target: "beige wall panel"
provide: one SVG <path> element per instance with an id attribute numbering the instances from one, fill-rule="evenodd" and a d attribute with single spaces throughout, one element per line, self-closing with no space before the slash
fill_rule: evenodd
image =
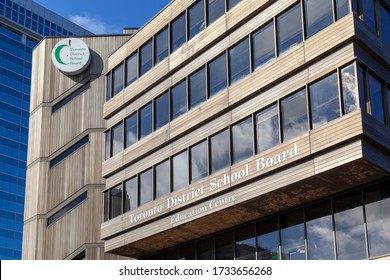
<path id="1" fill-rule="evenodd" d="M 50 154 L 47 148 L 49 145 L 50 137 L 50 133 L 51 117 L 50 119 L 51 111 L 51 107 L 42 107 L 37 109 L 30 115 L 29 124 L 29 148 L 27 152 L 27 166 L 41 157 L 48 157 Z"/>

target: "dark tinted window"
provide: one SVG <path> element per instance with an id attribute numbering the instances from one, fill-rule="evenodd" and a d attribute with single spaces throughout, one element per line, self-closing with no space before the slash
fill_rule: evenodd
<path id="1" fill-rule="evenodd" d="M 110 215 L 111 218 L 114 218 L 122 214 L 122 184 L 120 184 L 110 189 L 110 204 L 111 208 Z"/>
<path id="2" fill-rule="evenodd" d="M 140 110 L 140 139 L 148 135 L 152 132 L 152 103 L 149 103 L 149 104 L 141 109 Z"/>
<path id="3" fill-rule="evenodd" d="M 240 260 L 255 260 L 256 258 L 256 243 L 255 230 L 255 226 L 256 225 L 253 224 L 246 226 L 235 230 L 235 259 Z"/>
<path id="4" fill-rule="evenodd" d="M 237 45 L 229 49 L 229 66 L 230 80 L 230 84 L 232 84 L 242 78 L 249 74 L 250 68 L 249 57 L 249 53 L 248 38 Z"/>
<path id="5" fill-rule="evenodd" d="M 287 260 L 302 260 L 306 259 L 305 252 L 305 238 L 304 233 L 303 214 L 301 209 L 280 216 L 281 240 L 282 255 L 282 259 Z"/>
<path id="6" fill-rule="evenodd" d="M 252 118 L 250 117 L 233 126 L 232 127 L 232 163 L 234 164 L 239 162 L 253 155 L 253 137 L 252 132 L 253 128 L 252 123 Z"/>
<path id="7" fill-rule="evenodd" d="M 371 115 L 375 118 L 383 123 L 384 123 L 384 107 L 382 93 L 382 86 L 380 81 L 370 74 L 369 75 L 368 80 L 369 90 L 369 94 L 371 109 Z"/>
<path id="8" fill-rule="evenodd" d="M 167 160 L 155 166 L 155 197 L 156 199 L 170 192 L 170 167 L 169 160 Z"/>
<path id="9" fill-rule="evenodd" d="M 335 5 L 336 3 L 336 16 L 337 20 L 345 16 L 349 13 L 349 0 L 336 0 Z"/>
<path id="10" fill-rule="evenodd" d="M 225 0 L 206 0 L 207 2 L 207 23 L 208 25 L 212 23 L 217 19 L 221 17 L 225 12 Z"/>
<path id="11" fill-rule="evenodd" d="M 207 145 L 207 141 L 204 141 L 192 147 L 191 147 L 190 151 L 191 163 L 191 184 L 199 179 L 206 177 L 208 174 L 208 166 Z"/>
<path id="12" fill-rule="evenodd" d="M 152 176 L 152 169 L 149 169 L 139 175 L 139 181 L 140 179 L 139 185 L 140 205 L 142 205 L 152 200 L 153 198 L 153 186 L 152 181 L 153 183 Z"/>
<path id="13" fill-rule="evenodd" d="M 380 1 L 379 6 L 380 19 L 381 35 L 382 39 L 388 44 L 390 44 L 390 12 Z"/>
<path id="14" fill-rule="evenodd" d="M 109 101 L 111 97 L 111 74 L 107 74 L 106 79 L 106 101 Z"/>
<path id="15" fill-rule="evenodd" d="M 87 192 L 85 192 L 79 196 L 65 206 L 48 218 L 47 223 L 48 226 L 61 218 L 84 201 L 87 199 Z M 105 192 L 105 201 L 107 198 L 108 197 L 107 192 Z M 108 213 L 105 210 L 105 218 Z"/>
<path id="16" fill-rule="evenodd" d="M 241 0 L 227 0 L 227 4 L 228 10 L 232 9 L 234 6 L 238 4 Z"/>
<path id="17" fill-rule="evenodd" d="M 106 160 L 110 158 L 110 130 L 109 130 L 105 132 L 105 158 Z"/>
<path id="18" fill-rule="evenodd" d="M 230 165 L 229 156 L 229 131 L 225 130 L 214 136 L 210 138 L 210 153 L 211 157 L 210 161 L 211 167 L 211 173 L 214 173 L 221 169 L 228 167 Z"/>
<path id="19" fill-rule="evenodd" d="M 124 213 L 134 209 L 138 207 L 138 200 L 137 183 L 137 179 L 138 178 L 134 177 L 125 182 L 124 185 L 124 194 L 123 192 L 124 198 Z"/>
<path id="20" fill-rule="evenodd" d="M 180 247 L 179 252 L 179 259 L 184 260 L 195 260 L 196 254 L 196 243 L 194 242 Z"/>
<path id="21" fill-rule="evenodd" d="M 50 161 L 50 168 L 54 167 L 56 165 L 74 152 L 89 142 L 89 135 L 87 135 L 77 142 L 70 147 L 66 150 Z"/>
<path id="22" fill-rule="evenodd" d="M 123 123 L 121 122 L 115 126 L 111 129 L 111 133 L 112 139 L 111 141 L 112 145 L 112 155 L 114 155 L 123 150 Z"/>
<path id="23" fill-rule="evenodd" d="M 187 103 L 186 84 L 186 80 L 185 80 L 171 88 L 171 120 L 173 120 L 181 115 L 187 111 Z"/>
<path id="24" fill-rule="evenodd" d="M 252 54 L 253 63 L 253 69 L 255 70 L 257 69 L 269 61 L 275 58 L 274 31 L 274 25 L 273 21 L 268 24 L 252 35 L 252 49 L 253 55 Z"/>
<path id="25" fill-rule="evenodd" d="M 258 257 L 259 260 L 280 260 L 279 247 L 279 239 L 278 218 L 274 217 L 267 220 L 261 222 L 257 224 L 257 235 Z"/>
<path id="26" fill-rule="evenodd" d="M 125 125 L 126 133 L 125 135 L 126 147 L 128 147 L 136 142 L 137 142 L 137 113 L 134 113 L 134 114 L 125 119 Z"/>
<path id="27" fill-rule="evenodd" d="M 172 171 L 173 179 L 172 184 L 173 182 L 173 191 L 174 191 L 178 190 L 188 185 L 188 155 L 187 151 L 185 151 L 177 155 L 172 158 L 172 166 L 173 170 Z"/>
<path id="28" fill-rule="evenodd" d="M 137 53 L 135 53 L 126 59 L 126 85 L 129 85 L 137 79 L 138 75 L 137 76 L 138 71 L 137 64 L 137 60 L 138 56 Z"/>
<path id="29" fill-rule="evenodd" d="M 210 238 L 203 239 L 199 241 L 196 242 L 197 246 L 197 259 L 200 260 L 213 260 L 214 258 L 214 237 L 208 237 Z"/>
<path id="30" fill-rule="evenodd" d="M 120 92 L 122 90 L 124 86 L 123 79 L 124 79 L 123 72 L 123 63 L 113 70 L 113 96 L 114 96 Z"/>
<path id="31" fill-rule="evenodd" d="M 150 41 L 140 48 L 140 76 L 141 76 L 151 69 L 153 61 L 152 60 L 152 42 L 150 39 Z"/>
<path id="32" fill-rule="evenodd" d="M 322 1 L 314 0 L 304 0 L 305 21 L 306 33 L 306 37 L 308 38 L 312 36 L 326 27 L 333 23 L 332 0 L 320 0 Z"/>
<path id="33" fill-rule="evenodd" d="M 362 7 L 363 19 L 365 23 L 372 31 L 376 32 L 376 28 L 375 13 L 374 1 L 372 0 L 364 0 L 366 1 L 362 1 L 358 2 L 361 3 Z"/>

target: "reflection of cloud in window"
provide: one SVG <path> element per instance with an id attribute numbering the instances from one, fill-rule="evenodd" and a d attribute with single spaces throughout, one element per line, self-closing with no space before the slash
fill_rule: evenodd
<path id="1" fill-rule="evenodd" d="M 253 148 L 252 141 L 253 137 L 252 136 L 252 123 L 251 119 L 248 119 L 233 127 L 233 144 L 234 154 L 238 156 L 236 157 L 239 158 L 246 157 L 247 155 L 252 154 L 252 146 Z"/>
<path id="2" fill-rule="evenodd" d="M 358 100 L 358 96 L 355 78 L 354 67 L 354 65 L 351 65 L 341 70 L 342 82 L 342 84 L 344 108 L 344 112 L 347 113 L 351 112 L 357 109 Z"/>
<path id="3" fill-rule="evenodd" d="M 211 138 L 212 146 L 211 144 L 212 160 L 212 166 L 213 171 L 216 171 L 220 169 L 229 165 L 229 134 L 227 130 L 226 130 Z"/>
<path id="4" fill-rule="evenodd" d="M 132 131 L 127 131 L 127 142 L 130 143 L 135 143 L 137 141 L 137 137 L 135 133 Z"/>
<path id="5" fill-rule="evenodd" d="M 387 214 L 390 213 L 390 198 L 373 203 L 367 204 L 366 207 L 367 225 L 369 244 L 370 257 L 378 256 L 388 254 L 390 247 L 390 219 Z"/>
<path id="6" fill-rule="evenodd" d="M 330 216 L 326 216 L 324 217 L 318 218 L 314 220 L 307 222 L 307 231 L 308 247 L 309 259 L 334 259 L 333 242 L 333 232 L 332 221 Z"/>
<path id="7" fill-rule="evenodd" d="M 192 180 L 195 180 L 207 176 L 208 171 L 207 156 L 207 143 L 208 142 L 204 141 L 191 149 L 191 160 L 192 176 Z"/>
<path id="8" fill-rule="evenodd" d="M 275 105 L 270 108 L 265 110 L 257 115 L 257 132 L 258 152 L 261 152 L 278 144 L 279 142 L 279 134 L 277 108 Z"/>

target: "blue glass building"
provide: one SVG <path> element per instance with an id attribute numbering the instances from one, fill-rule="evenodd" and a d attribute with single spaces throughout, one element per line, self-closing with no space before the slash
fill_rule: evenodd
<path id="1" fill-rule="evenodd" d="M 92 35 L 92 33 L 86 30 L 45 8 L 30 0 L 0 0 L 0 259 L 21 259 L 25 184 L 26 172 L 27 147 L 29 116 L 29 108 L 31 73 L 32 51 L 36 44 L 45 36 L 59 36 Z"/>

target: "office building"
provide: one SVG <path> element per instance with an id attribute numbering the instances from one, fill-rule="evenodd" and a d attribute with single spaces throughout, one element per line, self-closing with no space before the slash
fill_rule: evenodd
<path id="1" fill-rule="evenodd" d="M 76 34 L 92 35 L 93 34 L 60 16 L 29 0 L 0 0 L 0 202 L 0 259 L 21 259 L 25 185 L 29 110 L 32 50 L 44 36 L 72 36 Z"/>
<path id="2" fill-rule="evenodd" d="M 390 2 L 383 0 L 281 0 L 175 0 L 108 57 L 106 99 L 102 113 L 108 124 L 105 133 L 105 159 L 101 169 L 106 182 L 104 194 L 104 222 L 101 227 L 101 237 L 105 242 L 104 252 L 142 259 L 364 259 L 390 258 L 390 86 Z"/>

